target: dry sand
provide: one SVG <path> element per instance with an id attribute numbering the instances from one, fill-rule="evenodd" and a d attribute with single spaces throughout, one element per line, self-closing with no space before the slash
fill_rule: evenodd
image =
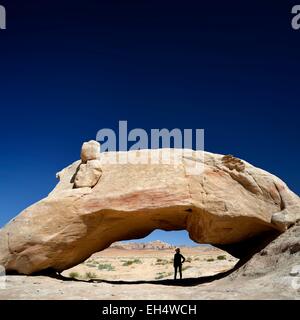
<path id="1" fill-rule="evenodd" d="M 131 250 L 112 248 L 108 248 L 92 256 L 85 262 L 62 273 L 63 276 L 81 279 L 90 279 L 113 280 L 129 281 L 171 279 L 174 277 L 173 262 L 174 249 L 154 250 Z M 207 276 L 226 271 L 232 268 L 238 260 L 231 256 L 226 252 L 210 247 L 196 246 L 198 247 L 188 247 L 182 248 L 181 252 L 187 261 L 183 264 L 183 278 L 195 278 Z"/>

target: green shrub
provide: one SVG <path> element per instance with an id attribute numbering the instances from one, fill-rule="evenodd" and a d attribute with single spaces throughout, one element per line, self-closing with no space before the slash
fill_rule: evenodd
<path id="1" fill-rule="evenodd" d="M 157 259 L 155 264 L 158 265 L 165 265 L 170 263 L 168 260 L 164 259 Z"/>
<path id="2" fill-rule="evenodd" d="M 143 262 L 139 259 L 134 259 L 133 261 L 134 263 L 141 264 Z"/>
<path id="3" fill-rule="evenodd" d="M 189 256 L 186 260 L 186 262 L 191 263 L 192 262 L 192 258 L 190 257 Z"/>
<path id="4" fill-rule="evenodd" d="M 215 260 L 212 258 L 207 259 L 208 262 L 211 262 Z"/>
<path id="5" fill-rule="evenodd" d="M 100 270 L 115 271 L 115 268 L 110 264 L 99 264 L 98 267 L 99 271 Z"/>
<path id="6" fill-rule="evenodd" d="M 140 264 L 143 262 L 139 259 L 135 259 L 133 260 L 123 261 L 125 262 L 121 265 L 125 266 L 129 266 L 133 264 Z"/>
<path id="7" fill-rule="evenodd" d="M 164 278 L 164 272 L 160 272 L 156 274 L 158 275 L 154 278 L 157 280 Z"/>
<path id="8" fill-rule="evenodd" d="M 69 275 L 70 278 L 79 278 L 79 276 L 78 272 L 70 272 Z"/>
<path id="9" fill-rule="evenodd" d="M 172 273 L 172 272 L 167 273 L 165 272 L 159 272 L 155 278 L 157 280 L 159 280 L 167 277 L 173 274 Z"/>
<path id="10" fill-rule="evenodd" d="M 90 272 L 86 272 L 85 277 L 85 278 L 90 279 L 95 278 L 98 276 L 94 273 Z"/>
<path id="11" fill-rule="evenodd" d="M 226 260 L 226 256 L 225 255 L 221 255 L 216 257 L 218 258 L 216 259 L 221 260 Z"/>

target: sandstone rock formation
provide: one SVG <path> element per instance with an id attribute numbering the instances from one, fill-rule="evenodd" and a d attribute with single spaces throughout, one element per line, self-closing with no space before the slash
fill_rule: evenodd
<path id="1" fill-rule="evenodd" d="M 87 187 L 91 187 L 91 188 L 95 186 L 99 180 L 102 174 L 101 166 L 101 162 L 98 160 L 90 160 L 85 164 L 81 163 L 78 171 L 75 177 L 74 183 L 74 187 L 77 188 Z"/>
<path id="2" fill-rule="evenodd" d="M 144 243 L 134 242 L 116 242 L 111 245 L 110 248 L 114 248 L 126 250 L 158 250 L 175 249 L 176 247 L 168 243 L 160 241 L 161 240 L 157 240 L 153 241 Z"/>
<path id="3" fill-rule="evenodd" d="M 54 190 L 44 199 L 26 209 L 0 231 L 0 264 L 5 266 L 6 270 L 29 274 L 49 269 L 60 271 L 67 269 L 83 261 L 95 252 L 102 250 L 117 241 L 144 237 L 156 229 L 171 230 L 187 230 L 191 239 L 199 243 L 207 243 L 219 245 L 233 245 L 272 231 L 283 232 L 300 218 L 300 201 L 298 196 L 288 189 L 285 183 L 273 175 L 233 156 L 226 156 L 198 151 L 192 152 L 190 156 L 185 156 L 180 149 L 162 149 L 158 151 L 162 158 L 170 152 L 182 161 L 172 164 L 149 164 L 111 163 L 109 159 L 135 155 L 139 158 L 148 157 L 154 154 L 158 150 L 146 150 L 123 152 L 102 153 L 100 158 L 99 149 L 93 141 L 83 146 L 81 154 L 82 161 L 77 161 L 57 174 L 60 181 Z M 189 175 L 190 168 L 202 160 L 203 172 L 199 175 Z M 99 168 L 99 162 L 89 164 L 95 160 L 101 162 L 101 174 Z"/>
<path id="4" fill-rule="evenodd" d="M 285 279 L 279 279 L 284 276 L 288 281 L 292 281 L 293 279 L 287 277 L 290 276 L 295 277 L 299 275 L 300 277 L 300 223 L 296 223 L 296 224 L 267 245 L 264 249 L 254 255 L 249 261 L 230 276 L 231 281 L 240 278 L 252 278 L 265 277 L 273 278 L 273 282 L 281 282 Z M 300 294 L 300 281 L 298 287 Z"/>
<path id="5" fill-rule="evenodd" d="M 100 144 L 96 141 L 91 140 L 91 141 L 83 143 L 81 153 L 81 159 L 83 163 L 85 163 L 90 160 L 96 160 L 100 159 Z"/>
<path id="6" fill-rule="evenodd" d="M 0 290 L 0 300 L 22 300 L 26 299 L 33 300 L 79 300 L 83 299 L 104 300 L 114 299 L 133 300 L 181 299 L 185 300 L 202 299 L 208 300 L 259 299 L 269 299 L 273 300 L 300 299 L 300 248 L 299 244 L 300 232 L 300 225 L 294 225 L 274 240 L 261 251 L 253 256 L 245 265 L 230 274 L 227 272 L 211 276 L 203 276 L 190 278 L 186 278 L 186 270 L 184 274 L 184 281 L 180 283 L 169 280 L 149 280 L 135 285 L 131 282 L 116 285 L 116 281 L 107 281 L 101 278 L 90 281 L 65 281 L 58 277 L 40 276 L 32 276 L 6 275 L 6 290 Z M 209 270 L 214 265 L 207 262 Z"/>

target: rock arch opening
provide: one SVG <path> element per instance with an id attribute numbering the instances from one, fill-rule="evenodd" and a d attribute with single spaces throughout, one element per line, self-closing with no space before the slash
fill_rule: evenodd
<path id="1" fill-rule="evenodd" d="M 94 167 L 85 172 L 84 162 L 105 160 L 108 154 L 100 154 L 99 150 L 90 154 L 88 160 L 83 157 L 58 173 L 60 181 L 54 190 L 44 199 L 27 208 L 0 230 L 0 264 L 4 266 L 7 273 L 12 272 L 28 275 L 50 270 L 60 273 L 83 262 L 93 254 L 107 248 L 113 243 L 118 241 L 142 238 L 157 229 L 168 231 L 186 230 L 193 241 L 215 245 L 238 258 L 247 259 L 299 219 L 299 197 L 287 188 L 285 183 L 276 177 L 237 158 L 204 152 L 203 157 L 204 171 L 199 175 L 191 176 L 187 174 L 188 168 L 200 159 L 195 152 L 188 159 L 182 154 L 182 150 L 172 149 L 174 154 L 180 154 L 181 163 L 174 165 L 161 164 L 152 165 L 121 163 L 113 164 L 101 161 L 101 172 Z M 80 187 L 74 188 L 74 177 L 79 165 L 83 168 L 77 182 Z M 79 180 L 86 177 L 93 178 L 93 183 Z M 139 151 L 139 155 L 146 152 L 151 154 L 154 150 Z M 160 149 L 162 157 L 169 150 Z"/>
<path id="2" fill-rule="evenodd" d="M 173 258 L 175 249 L 179 247 L 186 260 L 182 266 L 183 280 L 190 283 L 192 279 L 208 278 L 228 271 L 234 268 L 238 261 L 238 259 L 232 256 L 227 252 L 208 244 L 200 244 L 195 242 L 190 239 L 187 231 L 171 231 L 155 230 L 144 238 L 131 240 L 114 242 L 111 246 L 101 251 L 94 254 L 82 263 L 70 269 L 63 272 L 62 275 L 69 278 L 88 281 L 92 280 L 97 281 L 106 281 L 114 283 L 118 283 L 123 282 L 130 283 L 138 281 L 165 283 L 174 279 L 174 275 Z"/>

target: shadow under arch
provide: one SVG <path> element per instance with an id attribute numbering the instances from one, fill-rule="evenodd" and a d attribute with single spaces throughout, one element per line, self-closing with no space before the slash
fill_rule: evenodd
<path id="1" fill-rule="evenodd" d="M 230 269 L 226 271 L 222 271 L 209 276 L 191 277 L 190 276 L 182 279 L 172 280 L 174 279 L 137 279 L 139 280 L 107 279 L 103 278 L 103 276 L 90 279 L 79 279 L 66 276 L 61 273 L 54 270 L 48 269 L 41 272 L 35 275 L 46 275 L 64 281 L 73 281 L 87 283 L 103 283 L 115 285 L 130 285 L 147 284 L 168 286 L 187 287 L 192 287 L 208 283 L 225 278 L 245 264 L 256 252 L 261 250 L 271 241 L 279 235 L 273 232 L 265 232 L 265 233 L 242 242 L 234 246 L 226 246 L 214 245 L 214 246 L 234 256 L 239 256 L 241 251 L 249 253 L 245 257 L 241 259 Z M 168 233 L 173 231 L 165 231 Z M 196 246 L 198 243 L 194 242 Z"/>
<path id="2" fill-rule="evenodd" d="M 231 269 L 225 272 L 218 273 L 210 276 L 204 276 L 200 277 L 179 279 L 175 280 L 171 279 L 159 280 L 135 280 L 131 281 L 121 280 L 113 280 L 97 279 L 85 280 L 77 279 L 66 277 L 56 272 L 49 271 L 48 276 L 59 280 L 68 281 L 72 281 L 84 283 L 103 283 L 115 285 L 130 285 L 147 284 L 160 285 L 171 286 L 192 287 L 222 279 L 226 277 L 236 270 L 238 269 L 237 265 Z"/>
<path id="3" fill-rule="evenodd" d="M 226 246 L 214 245 L 214 247 L 218 248 L 230 254 L 234 253 L 238 256 L 241 251 L 246 251 L 248 254 L 236 262 L 231 269 L 222 272 L 222 271 L 209 276 L 191 277 L 185 277 L 182 279 L 172 280 L 174 279 L 151 279 L 143 280 L 145 279 L 132 280 L 114 279 L 112 280 L 101 277 L 97 277 L 90 279 L 81 279 L 69 277 L 62 274 L 64 272 L 59 272 L 53 269 L 47 269 L 34 274 L 37 275 L 43 275 L 60 280 L 68 282 L 71 281 L 85 283 L 101 284 L 102 283 L 114 285 L 131 285 L 148 284 L 164 286 L 188 287 L 192 287 L 213 282 L 227 277 L 240 268 L 256 253 L 260 251 L 279 235 L 278 233 L 270 232 L 265 232 L 265 233 L 242 242 L 234 246 Z M 232 252 L 234 250 L 239 252 Z"/>
<path id="4" fill-rule="evenodd" d="M 174 280 L 169 278 L 163 279 L 151 278 L 143 279 L 143 277 L 133 277 L 132 279 L 124 277 L 119 277 L 111 279 L 107 279 L 103 274 L 94 277 L 90 279 L 82 277 L 76 278 L 55 271 L 48 270 L 49 272 L 47 275 L 60 280 L 67 281 L 76 281 L 86 283 L 104 283 L 114 285 L 130 285 L 147 284 L 168 286 L 191 287 L 219 280 L 229 275 L 239 267 L 239 261 L 230 265 L 231 268 L 225 271 L 224 270 L 208 276 L 200 276 L 196 273 L 185 276 L 183 271 L 183 279 L 178 279 Z M 137 239 L 130 241 L 132 242 L 125 241 L 126 254 L 128 254 L 127 258 L 132 260 L 130 249 L 126 245 L 134 245 L 132 255 L 136 258 L 137 254 L 133 252 L 138 249 L 134 246 L 143 247 L 144 244 L 155 243 L 158 237 L 160 242 L 166 244 L 171 244 L 171 248 L 167 248 L 168 251 L 157 249 L 157 259 L 161 258 L 160 253 L 173 256 L 173 251 L 177 246 L 183 248 L 183 253 L 186 258 L 189 258 L 189 254 L 185 255 L 184 250 L 196 248 L 196 251 L 190 254 L 195 255 L 198 257 L 204 254 L 204 258 L 211 258 L 205 252 L 207 247 L 210 252 L 210 247 L 217 247 L 209 245 L 197 243 L 189 238 L 188 232 L 185 230 L 170 231 L 158 230 L 154 230 L 151 234 L 145 237 L 136 242 Z M 120 250 L 120 246 L 123 242 L 118 242 L 111 248 Z M 119 251 L 115 258 L 123 259 L 126 257 L 120 255 Z M 147 249 L 142 249 L 141 253 L 147 257 Z M 181 232 L 181 238 L 177 237 L 174 233 Z M 222 251 L 217 251 L 216 256 L 222 254 Z M 154 234 L 156 231 L 163 232 L 159 234 Z M 153 267 L 154 271 L 157 267 L 154 263 Z M 179 244 L 181 240 L 185 244 L 179 245 Z M 95 260 L 100 257 L 98 256 L 92 259 Z M 91 273 L 96 272 L 96 270 L 91 270 Z M 200 246 L 205 248 L 203 252 Z M 184 233 L 187 237 L 182 237 Z M 110 260 L 109 263 L 114 264 Z M 171 239 L 173 236 L 173 242 Z M 105 254 L 104 257 L 108 257 Z"/>

